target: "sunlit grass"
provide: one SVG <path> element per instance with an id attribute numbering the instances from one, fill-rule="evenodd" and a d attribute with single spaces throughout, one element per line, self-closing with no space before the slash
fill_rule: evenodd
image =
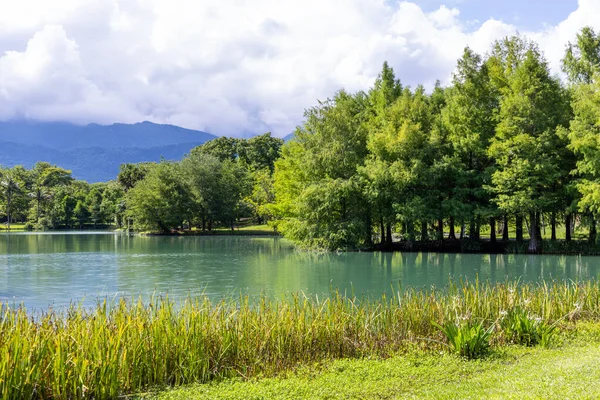
<path id="1" fill-rule="evenodd" d="M 509 343 L 498 322 L 506 311 L 518 307 L 549 324 L 561 320 L 560 330 L 576 320 L 597 320 L 600 316 L 600 284 L 596 282 L 532 284 L 475 284 L 449 284 L 445 289 L 403 290 L 390 297 L 360 300 L 335 293 L 325 299 L 298 294 L 281 300 L 260 299 L 254 303 L 245 297 L 215 303 L 205 298 L 191 298 L 180 304 L 160 297 L 148 302 L 119 300 L 112 304 L 104 302 L 91 309 L 74 306 L 62 312 L 51 311 L 33 318 L 25 309 L 3 306 L 0 313 L 0 399 L 38 398 L 114 398 L 125 393 L 135 393 L 155 387 L 174 386 L 229 377 L 250 377 L 260 375 L 274 375 L 299 366 L 332 359 L 387 355 L 414 348 L 444 350 L 444 337 L 436 325 L 458 320 L 480 322 L 496 326 L 492 335 L 492 345 Z"/>
<path id="2" fill-rule="evenodd" d="M 20 224 L 16 223 L 18 224 L 11 224 L 10 227 L 10 231 L 21 231 L 25 230 L 25 224 Z M 8 230 L 8 226 L 6 224 L 2 223 L 0 225 L 0 231 L 6 231 Z"/>

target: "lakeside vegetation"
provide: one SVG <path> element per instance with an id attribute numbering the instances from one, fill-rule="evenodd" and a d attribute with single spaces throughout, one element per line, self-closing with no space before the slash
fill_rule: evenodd
<path id="1" fill-rule="evenodd" d="M 237 377 L 247 378 L 282 374 L 298 367 L 340 358 L 384 357 L 413 350 L 454 352 L 472 358 L 484 357 L 499 348 L 513 344 L 549 346 L 555 343 L 556 332 L 572 332 L 580 321 L 598 321 L 600 317 L 600 283 L 588 281 L 583 283 L 561 282 L 530 284 L 450 283 L 446 288 L 406 289 L 378 299 L 358 299 L 334 293 L 328 298 L 308 297 L 298 294 L 279 300 L 263 298 L 257 301 L 244 297 L 214 303 L 205 298 L 191 298 L 179 305 L 166 298 L 156 298 L 147 303 L 137 300 L 117 300 L 113 303 L 101 302 L 93 309 L 84 309 L 75 305 L 64 311 L 49 310 L 34 317 L 24 309 L 2 306 L 0 314 L 0 397 L 5 399 L 38 398 L 115 398 L 123 394 L 144 392 L 151 389 Z M 453 326 L 461 333 L 457 336 L 448 335 L 448 326 Z"/>
<path id="2" fill-rule="evenodd" d="M 516 346 L 506 347 L 492 357 L 474 362 L 451 355 L 441 355 L 430 352 L 414 351 L 388 358 L 347 359 L 306 367 L 274 378 L 242 379 L 231 379 L 211 384 L 197 384 L 140 397 L 161 400 L 186 400 L 299 399 L 410 399 L 418 398 L 437 399 L 587 399 L 600 397 L 600 387 L 594 383 L 600 381 L 600 370 L 597 366 L 597 361 L 600 356 L 600 323 L 579 323 L 575 332 L 560 335 L 561 345 L 550 349 Z"/>

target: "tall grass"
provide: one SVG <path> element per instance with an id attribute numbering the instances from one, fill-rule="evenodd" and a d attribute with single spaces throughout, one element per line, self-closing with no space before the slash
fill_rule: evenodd
<path id="1" fill-rule="evenodd" d="M 272 374 L 302 363 L 311 363 L 333 358 L 381 355 L 411 346 L 436 346 L 435 342 L 445 340 L 437 326 L 458 319 L 492 324 L 508 310 L 518 307 L 550 324 L 561 319 L 561 324 L 577 319 L 600 319 L 600 286 L 599 282 L 524 284 L 513 283 L 487 284 L 476 282 L 451 284 L 442 289 L 398 291 L 394 296 L 362 301 L 335 293 L 325 299 L 296 295 L 280 300 L 261 299 L 253 303 L 245 297 L 215 303 L 205 298 L 190 298 L 179 304 L 161 296 L 146 302 L 121 299 L 113 304 L 104 302 L 91 309 L 74 306 L 62 312 L 51 311 L 34 318 L 23 308 L 13 308 L 3 305 L 0 309 L 0 399 L 50 398 L 63 399 L 88 398 L 114 398 L 122 394 L 143 391 L 150 387 L 208 381 L 217 378 L 237 376 L 248 377 L 261 373 Z"/>

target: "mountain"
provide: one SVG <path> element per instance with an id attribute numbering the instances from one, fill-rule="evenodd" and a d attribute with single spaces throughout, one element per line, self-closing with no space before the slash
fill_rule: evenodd
<path id="1" fill-rule="evenodd" d="M 0 165 L 7 166 L 21 165 L 30 168 L 38 161 L 47 161 L 73 171 L 74 177 L 92 182 L 104 181 L 115 179 L 121 164 L 148 161 L 158 161 L 162 158 L 170 160 L 179 160 L 193 148 L 217 137 L 206 132 L 191 130 L 171 125 L 162 125 L 146 122 L 131 124 L 115 124 L 108 126 L 93 124 L 82 126 L 59 122 L 8 121 L 0 123 Z"/>

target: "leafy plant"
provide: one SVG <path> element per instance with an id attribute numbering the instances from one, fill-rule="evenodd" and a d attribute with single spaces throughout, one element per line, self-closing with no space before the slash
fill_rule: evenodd
<path id="1" fill-rule="evenodd" d="M 483 357 L 489 353 L 490 347 L 490 338 L 493 326 L 486 330 L 481 322 L 477 324 L 468 321 L 463 323 L 447 322 L 444 326 L 434 323 L 444 334 L 448 341 L 448 345 L 453 352 L 469 359 L 475 359 Z"/>
<path id="2" fill-rule="evenodd" d="M 508 338 L 512 343 L 530 346 L 540 345 L 546 348 L 550 343 L 556 328 L 556 324 L 549 325 L 540 318 L 531 316 L 527 311 L 520 307 L 515 307 L 508 312 L 501 320 L 501 327 Z"/>

